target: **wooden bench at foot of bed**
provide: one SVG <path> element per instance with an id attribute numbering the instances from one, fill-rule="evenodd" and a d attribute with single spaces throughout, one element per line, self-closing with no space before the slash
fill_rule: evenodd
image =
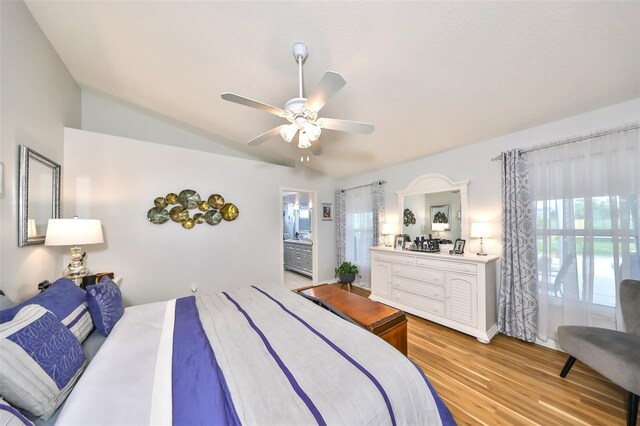
<path id="1" fill-rule="evenodd" d="M 380 337 L 393 346 L 406 356 L 407 352 L 407 321 L 405 313 L 399 310 L 338 288 L 332 285 L 325 284 L 319 286 L 298 290 L 302 294 L 313 300 L 321 301 L 328 309 L 343 314 L 364 328 Z"/>

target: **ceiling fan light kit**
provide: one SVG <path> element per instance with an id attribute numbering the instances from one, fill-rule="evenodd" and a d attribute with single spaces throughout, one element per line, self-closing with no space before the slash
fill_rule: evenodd
<path id="1" fill-rule="evenodd" d="M 293 47 L 293 54 L 299 69 L 299 97 L 290 99 L 282 109 L 239 95 L 227 92 L 221 95 L 222 99 L 258 109 L 286 119 L 290 124 L 281 125 L 254 138 L 246 143 L 249 145 L 256 146 L 279 135 L 287 142 L 292 142 L 297 132 L 298 136 L 298 149 L 305 149 L 312 148 L 313 155 L 319 155 L 322 151 L 319 145 L 319 140 L 323 128 L 337 131 L 370 134 L 375 128 L 374 124 L 328 118 L 318 118 L 318 113 L 330 99 L 347 83 L 339 73 L 331 71 L 326 72 L 314 91 L 308 98 L 304 98 L 302 66 L 308 56 L 308 50 L 306 46 L 297 42 Z M 304 161 L 303 155 L 300 161 Z M 308 155 L 305 161 L 309 161 Z"/>
<path id="2" fill-rule="evenodd" d="M 297 125 L 295 123 L 293 124 L 285 125 L 281 125 L 280 128 L 280 134 L 283 139 L 287 142 L 291 142 L 296 133 L 298 129 Z"/>

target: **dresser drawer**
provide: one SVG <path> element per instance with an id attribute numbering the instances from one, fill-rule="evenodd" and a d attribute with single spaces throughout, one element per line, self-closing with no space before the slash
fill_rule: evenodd
<path id="1" fill-rule="evenodd" d="M 392 291 L 392 300 L 410 306 L 435 314 L 444 316 L 444 304 L 442 301 L 438 301 L 424 297 L 408 292 L 394 288 Z"/>
<path id="2" fill-rule="evenodd" d="M 375 253 L 374 256 L 374 260 L 389 262 L 398 263 L 396 264 L 414 265 L 416 264 L 416 260 L 414 256 L 398 255 L 389 254 L 383 253 Z"/>
<path id="3" fill-rule="evenodd" d="M 435 299 L 440 301 L 444 301 L 444 287 L 440 285 L 430 284 L 403 278 L 394 277 L 393 282 L 393 288 L 398 289 L 416 294 L 420 296 L 424 296 Z"/>
<path id="4" fill-rule="evenodd" d="M 457 262 L 443 261 L 428 259 L 419 258 L 416 262 L 417 266 L 431 268 L 443 269 L 451 271 L 473 274 L 477 274 L 477 265 L 473 263 L 463 262 Z"/>
<path id="5" fill-rule="evenodd" d="M 393 265 L 393 275 L 400 277 L 410 278 L 415 280 L 427 282 L 435 284 L 443 284 L 444 280 L 444 272 L 436 270 L 425 268 L 419 268 L 410 266 L 398 265 Z"/>

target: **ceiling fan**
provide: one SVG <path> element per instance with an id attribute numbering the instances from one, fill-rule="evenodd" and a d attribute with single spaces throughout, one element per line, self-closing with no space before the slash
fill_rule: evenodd
<path id="1" fill-rule="evenodd" d="M 311 148 L 313 155 L 319 155 L 322 151 L 318 141 L 323 129 L 366 134 L 372 133 L 375 128 L 374 124 L 329 118 L 319 118 L 318 113 L 328 101 L 347 83 L 339 73 L 332 71 L 326 72 L 311 95 L 305 99 L 303 88 L 303 63 L 308 56 L 308 49 L 304 44 L 296 43 L 293 47 L 293 54 L 299 67 L 299 97 L 290 99 L 282 109 L 242 96 L 228 92 L 221 95 L 222 99 L 258 109 L 286 119 L 290 123 L 281 125 L 262 134 L 247 142 L 248 145 L 255 146 L 279 135 L 287 142 L 291 142 L 298 132 L 298 148 L 303 149 Z"/>

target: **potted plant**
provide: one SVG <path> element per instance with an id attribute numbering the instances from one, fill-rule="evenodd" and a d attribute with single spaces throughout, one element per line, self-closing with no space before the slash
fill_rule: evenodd
<path id="1" fill-rule="evenodd" d="M 358 274 L 358 269 L 356 265 L 350 262 L 344 262 L 335 269 L 335 273 L 336 277 L 339 277 L 340 282 L 344 284 L 348 284 L 352 283 L 355 279 L 357 272 Z"/>

